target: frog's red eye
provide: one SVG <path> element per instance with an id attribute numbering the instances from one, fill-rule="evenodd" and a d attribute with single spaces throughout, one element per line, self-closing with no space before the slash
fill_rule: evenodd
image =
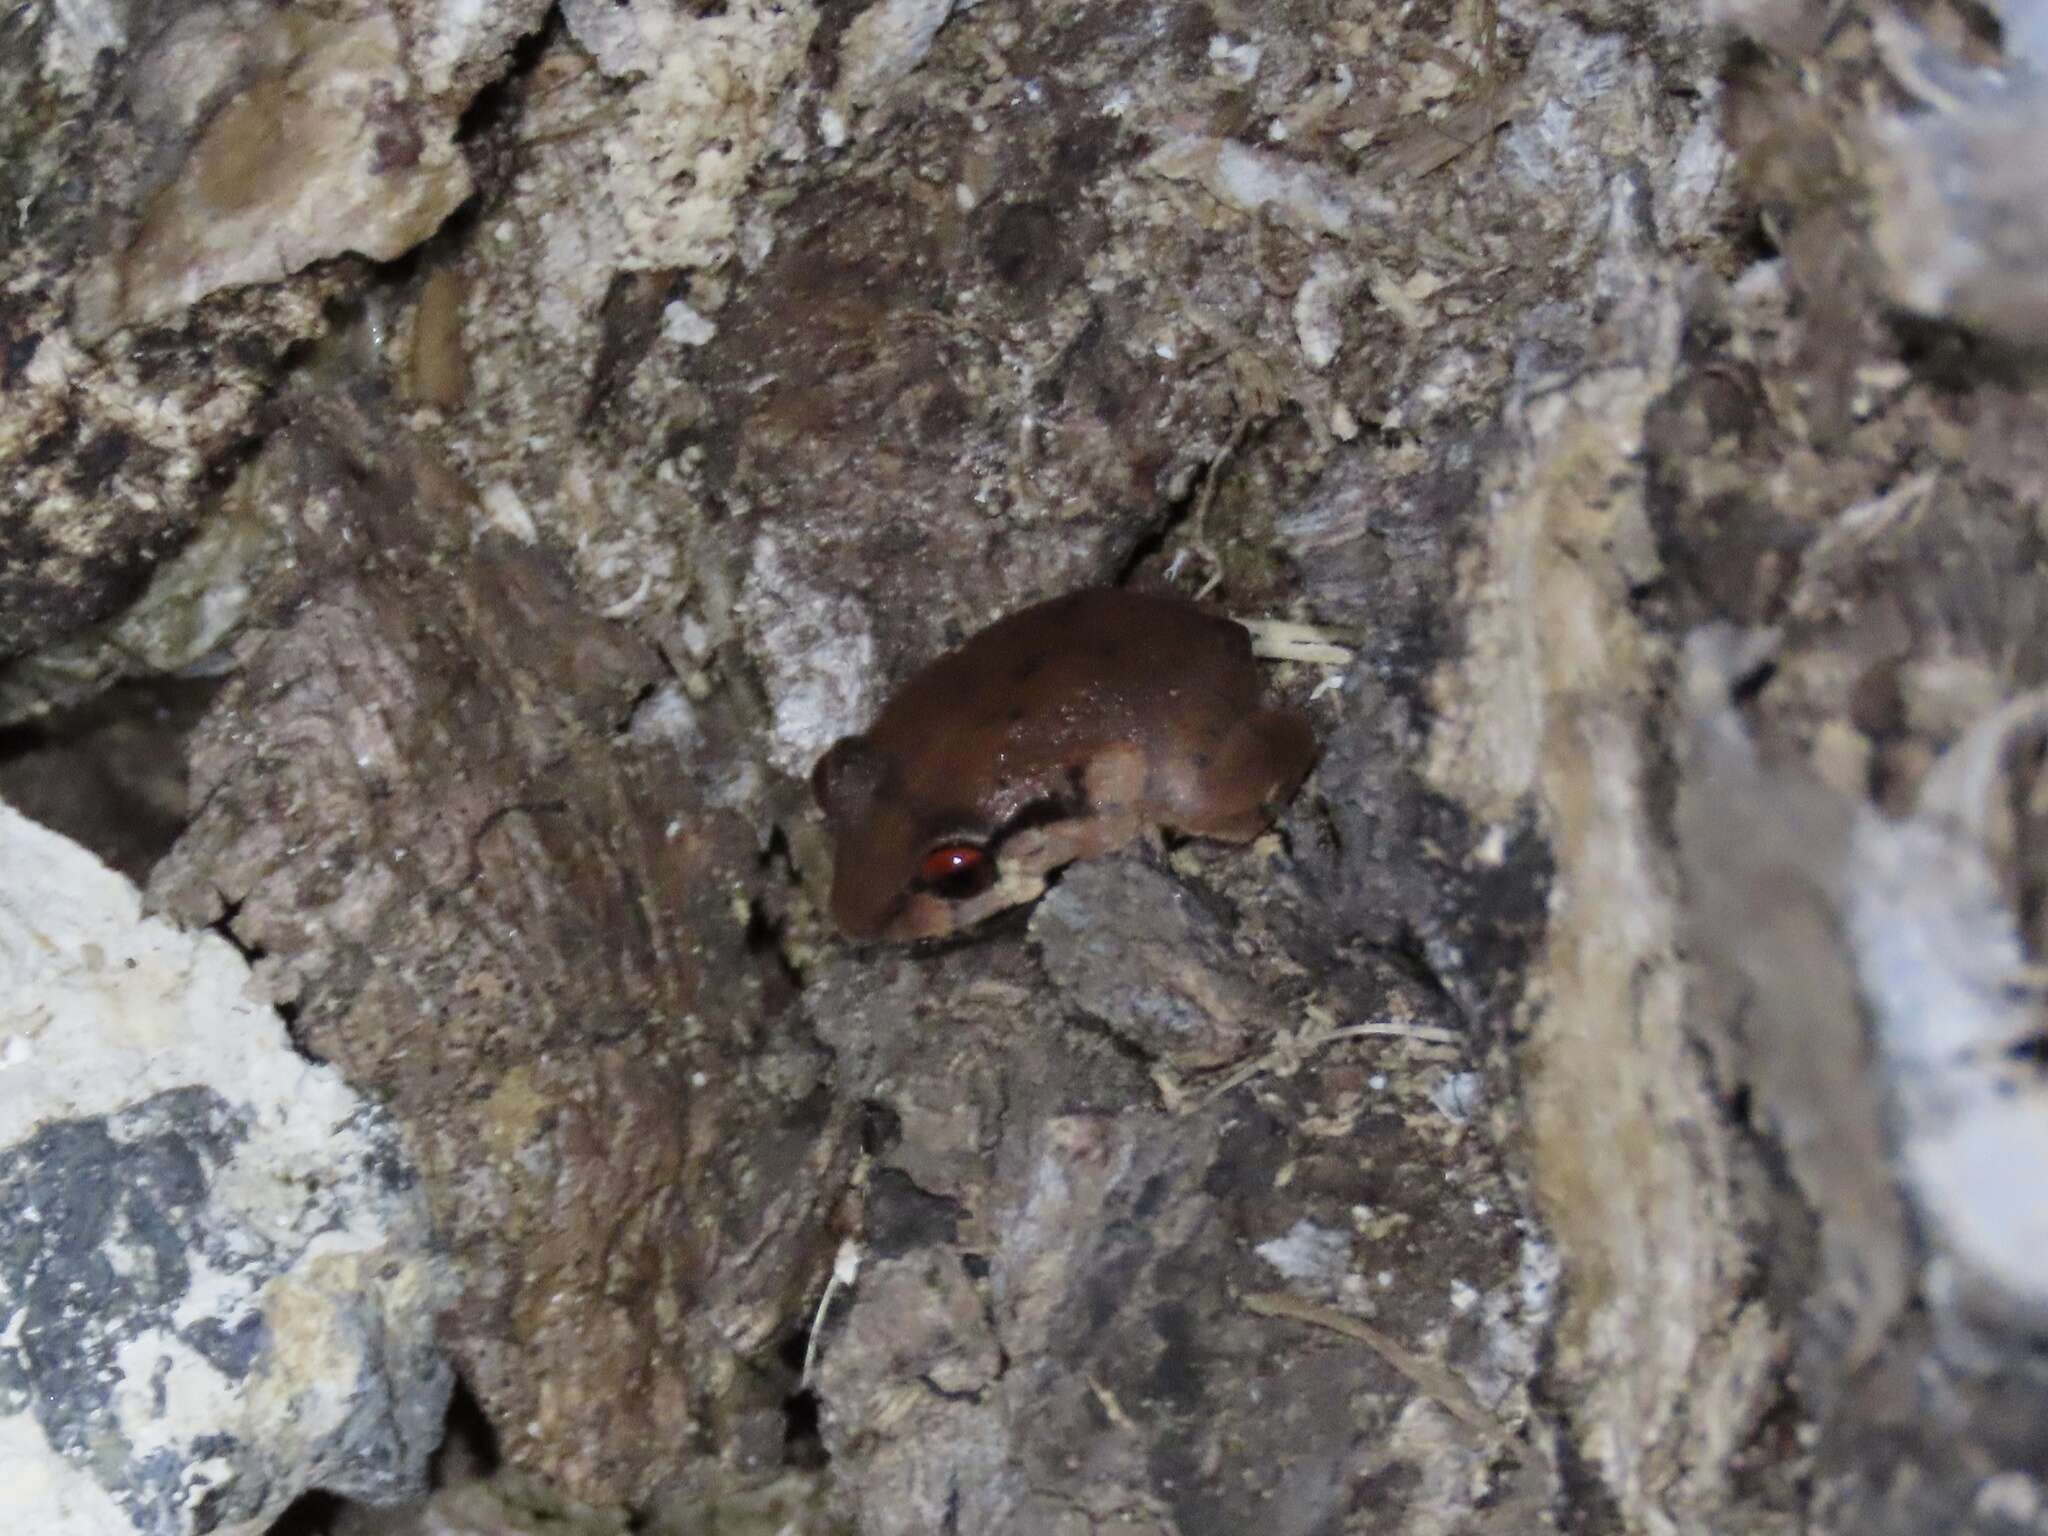
<path id="1" fill-rule="evenodd" d="M 939 845 L 925 854 L 920 867 L 920 882 L 935 893 L 949 900 L 963 899 L 983 892 L 995 881 L 995 863 L 984 848 L 973 844 L 953 843 Z"/>

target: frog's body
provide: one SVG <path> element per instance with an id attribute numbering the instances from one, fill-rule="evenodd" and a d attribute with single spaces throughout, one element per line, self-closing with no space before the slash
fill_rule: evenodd
<path id="1" fill-rule="evenodd" d="M 1154 824 L 1195 836 L 1241 843 L 1267 827 L 1273 804 L 1292 792 L 1313 762 L 1316 747 L 1305 718 L 1265 707 L 1248 634 L 1241 626 L 1175 598 L 1103 589 L 1072 594 L 1006 616 L 922 670 L 895 692 L 867 733 L 840 741 L 818 764 L 813 781 L 836 842 L 832 913 L 842 932 L 853 938 L 915 939 L 946 934 L 1039 894 L 1048 874 L 1064 863 L 1114 849 Z"/>

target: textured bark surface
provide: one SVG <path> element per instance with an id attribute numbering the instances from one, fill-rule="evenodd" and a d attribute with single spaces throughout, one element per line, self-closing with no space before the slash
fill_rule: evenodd
<path id="1" fill-rule="evenodd" d="M 433 1191 L 435 1220 L 467 1283 L 444 1335 L 514 1461 L 542 1460 L 569 1483 L 643 1499 L 677 1470 L 676 1446 L 698 1443 L 748 1463 L 779 1462 L 783 1429 L 776 1356 L 832 1243 L 826 1219 L 852 1154 L 823 1053 L 797 1028 L 788 982 L 747 944 L 748 894 L 758 857 L 745 822 L 707 802 L 731 729 L 716 706 L 693 710 L 644 644 L 581 608 L 551 562 L 499 534 L 468 541 L 459 486 L 410 450 L 388 451 L 380 417 L 328 400 L 319 421 L 276 438 L 302 503 L 323 508 L 320 523 L 291 529 L 298 583 L 273 622 L 243 636 L 234 677 L 191 742 L 195 817 L 151 886 L 163 909 L 193 924 L 219 922 L 260 958 L 258 979 L 294 1016 L 299 1043 L 389 1104 L 409 1130 Z"/>
<path id="2" fill-rule="evenodd" d="M 87 7 L 10 17 L 25 86 L 4 133 L 31 234 L 1 258 L 0 714 L 32 715 L 127 674 L 201 671 L 219 688 L 184 745 L 189 813 L 150 884 L 165 909 L 245 945 L 303 1047 L 393 1108 L 465 1287 L 445 1337 L 508 1469 L 407 1520 L 518 1530 L 540 1514 L 610 1530 L 631 1503 L 659 1530 L 796 1521 L 807 1533 L 2009 1531 L 2041 1529 L 2044 1297 L 1993 1239 L 2044 1217 L 1952 1121 L 2025 1146 L 2046 1120 L 2036 992 L 2045 910 L 2030 692 L 2048 681 L 2042 560 L 2048 448 L 2029 168 L 1998 148 L 2033 118 L 2040 38 L 2020 7 L 1403 5 L 582 4 L 476 20 L 463 6 L 352 0 L 324 17 L 398 43 L 391 124 L 453 138 L 475 196 L 403 261 L 314 260 L 97 341 L 73 303 L 218 128 L 216 80 L 171 47 L 241 14 L 197 5 L 161 34 Z M 904 675 L 999 612 L 1100 581 L 1205 591 L 1234 615 L 1317 622 L 1355 659 L 1275 668 L 1272 691 L 1314 719 L 1324 755 L 1271 837 L 1247 849 L 1149 845 L 1070 873 L 1039 907 L 927 951 L 845 946 L 821 917 L 829 861 L 804 775 Z M 143 868 L 176 818 L 119 820 L 90 787 L 178 778 L 77 771 L 138 735 L 60 714 L 1 738 L 0 789 Z M 236 65 L 252 81 L 310 65 L 287 47 Z M 94 413 L 149 425 L 116 455 Z"/>

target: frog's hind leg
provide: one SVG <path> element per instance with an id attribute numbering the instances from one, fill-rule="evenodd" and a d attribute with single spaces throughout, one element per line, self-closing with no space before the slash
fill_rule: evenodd
<path id="1" fill-rule="evenodd" d="M 1318 748 L 1305 717 L 1285 710 L 1261 710 L 1228 728 L 1209 751 L 1190 754 L 1178 767 L 1174 782 L 1162 787 L 1166 824 L 1185 835 L 1239 843 L 1254 839 L 1270 827 L 1275 810 L 1290 797 L 1315 762 Z"/>

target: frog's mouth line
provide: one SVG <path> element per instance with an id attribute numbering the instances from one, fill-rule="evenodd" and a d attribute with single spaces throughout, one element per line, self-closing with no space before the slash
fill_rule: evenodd
<path id="1" fill-rule="evenodd" d="M 942 936 L 913 940 L 907 945 L 892 946 L 920 959 L 940 957 L 959 949 L 981 944 L 1010 932 L 1021 938 L 1025 932 L 1035 903 L 1026 903 L 1001 910 L 976 923 L 960 927 Z"/>
<path id="2" fill-rule="evenodd" d="M 994 881 L 967 894 L 948 897 L 937 884 L 918 879 L 899 889 L 877 925 L 883 933 L 898 923 L 914 901 L 936 901 L 955 915 L 946 933 L 907 941 L 920 953 L 935 953 L 954 942 L 988 936 L 989 926 L 1013 908 L 1024 909 L 1038 900 L 1064 866 L 1127 840 L 1128 833 L 1098 842 L 1083 830 L 1092 822 L 1129 811 L 1117 805 L 1100 806 L 1090 791 L 1082 768 L 1068 766 L 1059 787 L 1022 805 L 979 843 L 969 817 L 948 818 L 929 827 L 925 845 L 927 854 L 953 843 L 974 844 L 985 851 L 994 870 Z"/>
<path id="3" fill-rule="evenodd" d="M 982 844 L 996 873 L 992 884 L 960 898 L 948 898 L 933 886 L 917 881 L 898 892 L 881 922 L 884 928 L 896 922 L 916 898 L 939 900 L 955 911 L 968 911 L 1008 887 L 1008 898 L 979 916 L 966 916 L 946 934 L 910 941 L 916 953 L 940 953 L 956 942 L 970 942 L 988 937 L 992 926 L 1012 911 L 1026 912 L 1057 875 L 1057 867 L 1019 875 L 1014 866 L 1017 840 L 1090 816 L 1092 807 L 1078 770 L 1069 769 L 1064 789 L 1031 801 L 1012 814 Z M 972 833 L 950 822 L 926 840 L 928 850 L 953 842 L 972 841 Z M 1072 860 L 1058 859 L 1059 867 Z"/>

